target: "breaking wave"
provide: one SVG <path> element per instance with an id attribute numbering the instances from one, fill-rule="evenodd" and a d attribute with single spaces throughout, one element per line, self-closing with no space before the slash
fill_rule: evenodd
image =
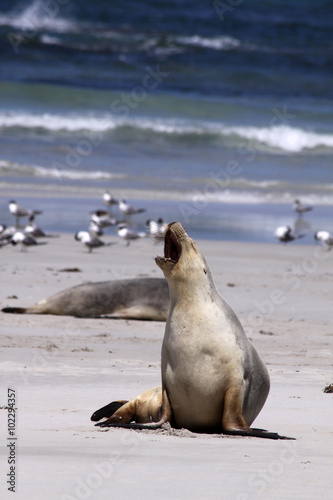
<path id="1" fill-rule="evenodd" d="M 63 168 L 58 164 L 55 161 L 50 168 L 36 165 L 28 165 L 5 161 L 0 161 L 0 174 L 13 176 L 24 177 L 46 178 L 53 179 L 82 180 L 87 180 L 96 181 L 101 180 L 122 179 L 126 178 L 126 174 L 117 173 L 113 173 L 102 171 L 85 171 L 77 169 Z"/>
<path id="2" fill-rule="evenodd" d="M 317 132 L 287 125 L 281 125 L 264 127 L 254 126 L 230 126 L 223 123 L 184 119 L 168 119 L 145 117 L 129 117 L 123 118 L 112 113 L 101 115 L 67 114 L 61 115 L 46 113 L 41 114 L 22 112 L 0 112 L 0 128 L 3 132 L 7 130 L 16 129 L 41 133 L 53 133 L 62 132 L 95 134 L 95 141 L 103 139 L 101 134 L 111 132 L 116 129 L 120 132 L 135 134 L 146 132 L 162 136 L 171 141 L 174 137 L 178 141 L 183 138 L 189 141 L 193 135 L 194 141 L 199 136 L 204 140 L 214 139 L 231 140 L 235 146 L 235 141 L 241 141 L 245 139 L 258 148 L 263 148 L 271 152 L 296 153 L 317 148 L 324 148 L 333 149 L 333 134 Z"/>

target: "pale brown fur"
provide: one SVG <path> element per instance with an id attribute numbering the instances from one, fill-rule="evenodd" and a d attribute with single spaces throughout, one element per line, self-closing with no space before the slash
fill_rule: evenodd
<path id="1" fill-rule="evenodd" d="M 207 263 L 194 242 L 179 223 L 170 223 L 165 230 L 165 248 L 164 257 L 156 257 L 156 262 L 163 272 L 169 284 L 171 303 L 162 347 L 161 364 L 162 388 L 147 391 L 120 408 L 100 426 L 120 425 L 129 425 L 133 420 L 135 428 L 156 428 L 167 421 L 176 427 L 183 427 L 193 431 L 206 432 L 220 432 L 277 439 L 281 437 L 277 434 L 254 429 L 250 427 L 266 400 L 270 386 L 268 371 L 253 346 L 247 338 L 239 321 L 234 312 L 217 291 Z"/>

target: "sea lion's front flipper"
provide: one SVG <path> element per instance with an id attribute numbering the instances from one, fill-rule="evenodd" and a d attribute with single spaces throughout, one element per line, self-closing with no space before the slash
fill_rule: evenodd
<path id="1" fill-rule="evenodd" d="M 231 386 L 226 390 L 224 398 L 224 405 L 222 422 L 223 434 L 255 437 L 273 439 L 294 439 L 283 436 L 281 436 L 277 433 L 274 433 L 259 429 L 250 428 L 245 421 L 242 414 L 242 396 L 238 386 Z"/>
<path id="2" fill-rule="evenodd" d="M 261 429 L 248 428 L 250 429 L 247 431 L 240 430 L 236 429 L 229 430 L 223 429 L 223 433 L 227 435 L 235 435 L 242 436 L 255 437 L 271 439 L 278 440 L 294 440 L 295 438 L 288 437 L 286 436 L 282 436 L 277 433 L 269 432 L 265 430 Z"/>

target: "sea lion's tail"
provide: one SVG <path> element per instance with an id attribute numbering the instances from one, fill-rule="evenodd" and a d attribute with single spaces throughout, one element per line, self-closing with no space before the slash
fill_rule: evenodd
<path id="1" fill-rule="evenodd" d="M 16 307 L 6 307 L 2 309 L 2 312 L 6 313 L 23 314 L 27 312 L 28 312 L 28 308 Z"/>

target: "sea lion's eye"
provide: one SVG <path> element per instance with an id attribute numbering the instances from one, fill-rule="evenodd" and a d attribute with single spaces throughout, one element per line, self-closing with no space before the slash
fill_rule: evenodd
<path id="1" fill-rule="evenodd" d="M 207 273 L 207 272 L 205 268 L 203 268 L 203 271 L 206 275 Z"/>

